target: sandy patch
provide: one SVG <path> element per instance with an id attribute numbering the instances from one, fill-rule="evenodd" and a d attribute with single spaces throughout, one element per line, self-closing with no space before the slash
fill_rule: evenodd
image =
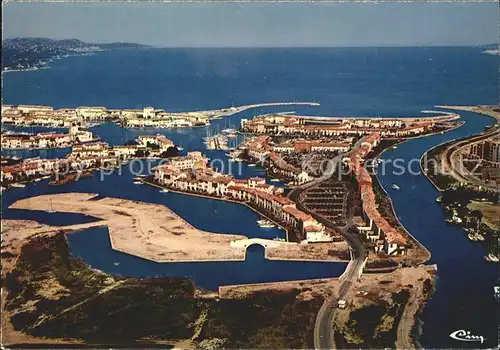
<path id="1" fill-rule="evenodd" d="M 188 261 L 208 261 L 243 260 L 245 256 L 245 248 L 231 248 L 229 242 L 247 238 L 241 235 L 212 233 L 197 229 L 185 221 L 165 206 L 114 198 L 107 198 L 89 201 L 95 195 L 84 193 L 66 193 L 54 195 L 45 195 L 24 199 L 14 203 L 11 207 L 16 209 L 45 210 L 49 209 L 51 203 L 53 209 L 59 212 L 81 213 L 106 220 L 108 227 L 112 248 L 119 251 L 157 262 Z"/>

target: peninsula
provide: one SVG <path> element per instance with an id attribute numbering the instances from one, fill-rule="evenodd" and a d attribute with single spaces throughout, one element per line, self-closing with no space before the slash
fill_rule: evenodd
<path id="1" fill-rule="evenodd" d="M 50 106 L 22 105 L 2 105 L 2 124 L 8 125 L 25 126 L 58 127 L 69 127 L 73 125 L 88 126 L 107 121 L 114 121 L 124 127 L 132 128 L 139 127 L 169 128 L 205 126 L 210 124 L 210 120 L 229 116 L 247 110 L 261 107 L 298 105 L 319 106 L 316 102 L 273 102 L 247 105 L 213 110 L 178 112 L 169 112 L 149 106 L 142 109 L 110 109 L 100 106 L 83 106 L 72 108 L 55 109 Z"/>
<path id="2" fill-rule="evenodd" d="M 342 242 L 327 246 L 322 245 L 310 247 L 293 243 L 262 239 L 250 239 L 240 234 L 206 232 L 195 228 L 170 210 L 165 206 L 148 203 L 143 203 L 114 198 L 105 198 L 91 201 L 96 195 L 85 193 L 68 193 L 53 195 L 45 195 L 23 199 L 9 206 L 13 209 L 44 210 L 53 210 L 60 212 L 85 214 L 103 220 L 108 228 L 112 249 L 157 262 L 231 261 L 240 261 L 245 260 L 246 248 L 253 244 L 258 244 L 264 247 L 268 258 L 276 260 L 302 260 L 335 261 L 343 260 L 331 252 L 336 250 L 345 252 L 344 256 L 348 257 L 346 244 Z"/>
<path id="3" fill-rule="evenodd" d="M 499 198 L 500 170 L 500 105 L 481 105 L 479 106 L 438 106 L 447 109 L 467 111 L 487 115 L 497 122 L 488 127 L 481 133 L 439 145 L 427 151 L 421 158 L 421 166 L 425 175 L 441 194 L 435 200 L 441 204 L 446 214 L 446 221 L 463 229 L 470 241 L 479 242 L 485 246 L 486 253 L 484 257 L 487 262 L 500 262 L 500 247 L 498 243 L 500 235 L 500 223 L 498 219 L 500 211 Z"/>
<path id="4" fill-rule="evenodd" d="M 378 166 L 373 161 L 381 151 L 409 138 L 445 132 L 459 126 L 457 113 L 443 113 L 430 116 L 391 118 L 342 117 L 332 118 L 274 114 L 258 116 L 251 120 L 242 120 L 240 132 L 247 134 L 244 142 L 229 154 L 231 160 L 262 166 L 275 183 L 278 179 L 287 183 L 285 188 L 269 183 L 263 177 L 237 178 L 215 170 L 200 151 L 190 151 L 185 155 L 172 154 L 148 176 L 134 181 L 184 194 L 240 203 L 259 213 L 264 226 L 281 226 L 286 232 L 286 239 L 249 238 L 236 232 L 222 233 L 208 232 L 195 228 L 165 206 L 116 198 L 98 198 L 92 193 L 69 193 L 37 196 L 19 200 L 8 208 L 82 214 L 101 219 L 93 226 L 107 226 L 112 249 L 158 263 L 243 261 L 249 246 L 256 244 L 265 248 L 265 258 L 274 260 L 349 261 L 346 270 L 338 279 L 300 281 L 221 287 L 218 294 L 199 290 L 189 281 L 152 279 L 147 283 L 184 295 L 190 305 L 200 305 L 199 297 L 207 303 L 199 310 L 187 305 L 179 305 L 178 314 L 193 311 L 189 318 L 195 329 L 172 332 L 172 337 L 201 347 L 213 344 L 252 346 L 258 343 L 235 343 L 231 332 L 220 332 L 227 324 L 224 317 L 227 313 L 211 306 L 212 298 L 235 299 L 263 306 L 271 297 L 275 308 L 279 308 L 275 298 L 286 298 L 288 306 L 307 301 L 307 308 L 294 312 L 294 318 L 301 319 L 304 330 L 295 338 L 279 339 L 281 346 L 310 347 L 329 348 L 336 346 L 379 346 L 389 344 L 412 347 L 411 331 L 416 315 L 430 296 L 436 267 L 421 266 L 430 259 L 430 252 L 401 225 L 385 192 L 381 188 L 372 170 Z M 82 285 L 85 297 L 50 311 L 50 315 L 39 315 L 40 310 L 25 310 L 15 301 L 9 300 L 5 308 L 15 311 L 10 318 L 17 330 L 33 335 L 71 316 L 76 309 L 89 306 L 106 294 L 105 299 L 125 287 L 142 285 L 143 281 L 96 273 L 95 279 L 101 283 L 100 292 L 92 293 L 96 286 L 91 283 Z M 74 146 L 67 160 L 76 163 L 86 162 L 87 158 L 106 157 L 118 162 L 138 156 L 159 155 L 176 148 L 164 135 L 143 135 L 133 144 L 110 147 L 103 142 L 92 142 Z M 104 108 L 86 109 L 69 110 L 75 117 L 60 117 L 64 126 L 70 119 L 74 126 L 112 120 L 130 128 L 129 121 L 163 120 L 162 113 L 152 108 L 115 114 Z M 249 105 L 212 111 L 188 112 L 181 117 L 198 123 L 263 105 Z M 42 108 L 23 112 L 24 106 L 11 106 L 5 112 L 13 123 L 21 125 L 31 118 L 59 112 Z M 26 237 L 25 245 L 41 245 L 50 251 L 61 246 L 61 235 L 51 228 L 50 238 Z M 87 340 L 80 327 L 67 332 L 72 342 Z M 15 315 L 23 312 L 34 313 L 29 320 L 18 320 Z M 206 317 L 208 310 L 221 313 L 221 321 Z M 376 328 L 367 331 L 355 326 L 366 321 Z M 51 263 L 55 270 L 60 269 L 57 253 Z M 75 265 L 76 270 L 87 275 L 85 265 Z M 376 308 L 375 318 L 361 316 Z M 136 342 L 155 343 L 150 339 L 134 338 Z M 20 287 L 11 278 L 10 291 Z M 28 256 L 21 256 L 20 272 Z M 62 333 L 50 333 L 59 341 Z M 113 167 L 114 162 L 98 164 Z M 49 270 L 47 278 L 53 278 Z"/>

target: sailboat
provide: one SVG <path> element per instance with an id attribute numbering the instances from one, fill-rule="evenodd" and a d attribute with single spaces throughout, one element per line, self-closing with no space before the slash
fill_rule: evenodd
<path id="1" fill-rule="evenodd" d="M 184 149 L 182 146 L 182 141 L 180 141 L 180 145 L 176 148 L 180 151 L 183 151 Z"/>
<path id="2" fill-rule="evenodd" d="M 54 211 L 52 205 L 52 201 L 50 198 L 49 201 L 50 209 L 45 211 L 48 213 L 56 213 L 55 209 Z"/>

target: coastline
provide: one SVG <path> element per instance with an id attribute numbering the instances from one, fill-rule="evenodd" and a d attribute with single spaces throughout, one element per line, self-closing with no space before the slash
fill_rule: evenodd
<path id="1" fill-rule="evenodd" d="M 266 239 L 252 239 L 239 234 L 216 233 L 199 230 L 163 205 L 132 201 L 108 197 L 96 200 L 90 200 L 97 195 L 86 193 L 67 193 L 54 195 L 45 195 L 29 198 L 15 202 L 8 208 L 31 210 L 47 210 L 51 207 L 58 212 L 76 213 L 89 215 L 104 220 L 107 224 L 112 249 L 141 258 L 159 263 L 174 262 L 205 262 L 242 261 L 246 260 L 247 245 L 256 244 L 265 245 L 265 258 L 269 260 L 300 261 L 338 263 L 345 263 L 346 261 L 335 256 L 330 256 L 328 252 L 332 245 L 303 245 L 295 243 L 282 242 Z"/>
<path id="2" fill-rule="evenodd" d="M 292 335 L 280 331 L 280 341 L 284 344 L 283 348 L 310 348 L 310 340 L 314 323 L 314 316 L 322 301 L 322 293 L 330 291 L 336 287 L 331 283 L 335 278 L 325 278 L 221 287 L 226 290 L 225 295 L 200 288 L 184 277 L 125 277 L 106 273 L 92 268 L 81 260 L 72 256 L 64 234 L 71 234 L 62 228 L 43 225 L 33 221 L 18 220 L 2 221 L 3 238 L 8 244 L 2 244 L 2 279 L 6 278 L 6 283 L 2 284 L 2 345 L 12 347 L 79 347 L 86 346 L 114 348 L 127 343 L 142 348 L 193 348 L 214 338 L 221 326 L 226 328 L 228 318 L 239 325 L 227 335 L 228 341 L 234 341 L 242 328 L 246 329 L 249 347 L 257 347 L 260 338 L 250 339 L 270 323 L 276 329 L 285 329 L 288 321 L 292 320 L 304 330 Z M 19 236 L 16 225 L 21 225 L 25 233 L 35 230 L 40 233 Z M 145 317 L 138 323 L 136 318 L 127 316 L 143 312 Z M 36 294 L 18 293 L 19 288 L 38 291 Z M 240 315 L 251 314 L 252 322 Z M 207 322 L 207 314 L 212 315 L 210 320 L 216 324 Z M 227 348 L 244 348 L 237 344 Z M 28 254 L 34 249 L 41 254 Z M 22 281 L 14 277 L 23 275 Z M 30 317 L 18 317 L 19 314 Z"/>
<path id="3" fill-rule="evenodd" d="M 87 56 L 95 55 L 99 52 L 107 51 L 105 50 L 96 50 L 96 51 L 77 53 L 66 54 L 53 56 L 49 58 L 41 60 L 32 67 L 19 69 L 20 68 L 12 69 L 8 69 L 2 68 L 2 74 L 6 73 L 15 72 L 27 72 L 36 71 L 44 69 L 49 69 L 52 67 L 48 64 L 55 61 L 70 57 Z"/>

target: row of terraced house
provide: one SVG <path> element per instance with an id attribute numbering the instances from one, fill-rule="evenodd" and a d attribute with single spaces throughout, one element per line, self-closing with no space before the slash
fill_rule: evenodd
<path id="1" fill-rule="evenodd" d="M 69 133 L 57 133 L 51 132 L 34 134 L 30 133 L 14 133 L 10 132 L 1 134 L 1 146 L 5 149 L 33 149 L 56 148 L 69 147 L 75 144 L 89 142 L 94 140 L 93 134 L 89 131 L 81 130 L 76 126 L 69 127 Z"/>
<path id="2" fill-rule="evenodd" d="M 242 119 L 241 124 L 241 130 L 244 132 L 279 135 L 316 136 L 365 135 L 376 132 L 385 137 L 401 137 L 421 134 L 429 130 L 435 125 L 435 121 L 431 120 L 427 122 L 409 123 L 407 124 L 400 119 L 388 119 L 384 120 L 376 119 L 359 119 L 349 118 L 341 120 L 332 119 L 331 121 L 325 121 L 318 118 L 316 121 L 312 118 L 308 118 L 296 116 L 278 115 L 265 115 L 256 117 L 251 120 Z"/>
<path id="3" fill-rule="evenodd" d="M 349 168 L 355 176 L 358 183 L 361 196 L 362 206 L 362 217 L 364 221 L 364 225 L 358 225 L 358 229 L 371 241 L 375 243 L 375 252 L 384 252 L 389 255 L 405 254 L 408 243 L 407 239 L 386 220 L 380 213 L 377 208 L 376 199 L 373 189 L 372 179 L 369 173 L 363 166 L 363 159 L 380 141 L 380 134 L 374 133 L 364 138 L 360 146 L 351 152 L 349 156 Z"/>
<path id="4" fill-rule="evenodd" d="M 294 202 L 283 196 L 282 189 L 277 189 L 273 185 L 267 184 L 264 178 L 254 177 L 247 179 L 236 179 L 229 175 L 219 173 L 208 167 L 208 160 L 199 152 L 189 152 L 186 156 L 172 159 L 167 163 L 155 168 L 154 178 L 156 183 L 181 192 L 187 192 L 244 202 L 261 212 L 271 217 L 285 227 L 294 229 L 299 234 L 299 238 L 309 242 L 324 242 L 333 240 L 325 228 L 325 227 L 311 216 L 297 209 Z"/>

